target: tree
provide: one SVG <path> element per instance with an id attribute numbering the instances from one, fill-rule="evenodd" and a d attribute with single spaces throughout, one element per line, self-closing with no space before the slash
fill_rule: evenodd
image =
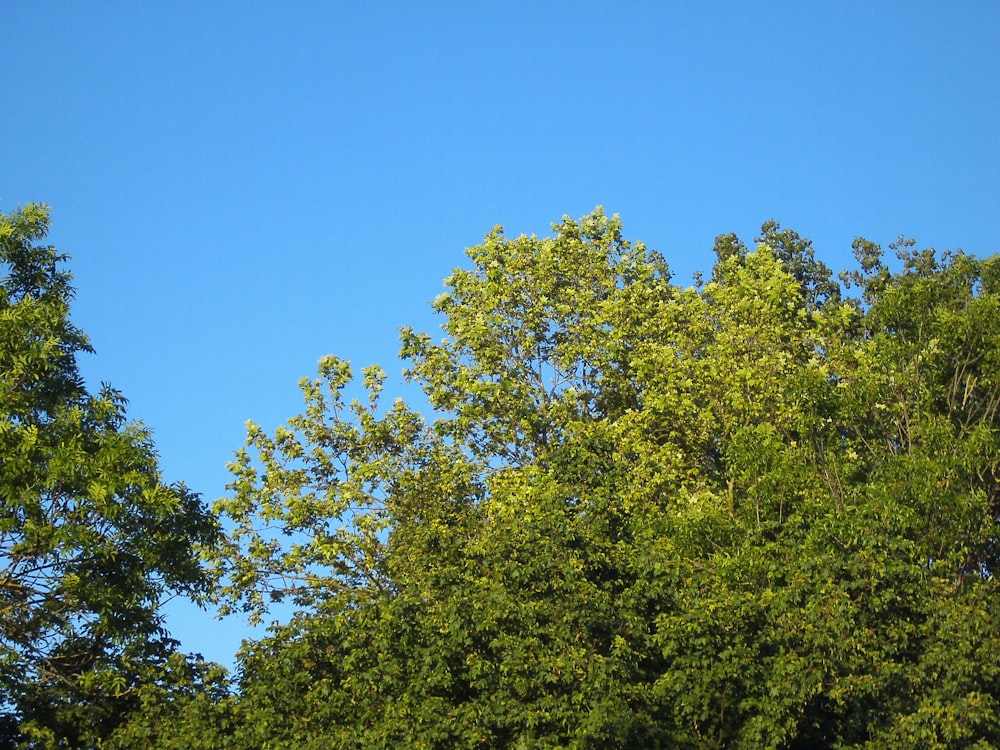
<path id="1" fill-rule="evenodd" d="M 307 408 L 271 435 L 251 423 L 246 447 L 236 455 L 229 496 L 217 506 L 235 529 L 216 560 L 220 602 L 261 619 L 272 600 L 292 600 L 298 614 L 241 653 L 238 695 L 226 705 L 241 718 L 226 739 L 235 747 L 971 747 L 1000 743 L 1000 618 L 995 579 L 1000 491 L 1000 260 L 898 248 L 903 269 L 890 273 L 874 243 L 856 242 L 859 269 L 845 277 L 863 296 L 850 298 L 802 237 L 769 221 L 752 253 L 733 235 L 720 236 L 712 279 L 691 289 L 673 286 L 662 257 L 623 238 L 619 221 L 598 211 L 578 221 L 563 219 L 550 238 L 508 238 L 497 228 L 469 252 L 473 268 L 454 272 L 433 307 L 443 316 L 444 340 L 403 329 L 401 355 L 435 412 L 433 422 L 399 401 L 387 408 L 379 403 L 385 377 L 378 367 L 363 371 L 368 399 L 347 400 L 352 381 L 348 363 L 327 356 L 316 379 L 301 382 Z"/>
<path id="2" fill-rule="evenodd" d="M 158 606 L 166 594 L 189 594 L 202 590 L 206 582 L 198 548 L 213 545 L 218 533 L 217 522 L 197 496 L 182 486 L 163 485 L 150 432 L 140 424 L 126 421 L 124 396 L 107 386 L 92 395 L 86 388 L 77 368 L 77 355 L 92 351 L 86 336 L 70 322 L 71 276 L 62 267 L 66 257 L 39 243 L 46 235 L 50 217 L 45 206 L 30 205 L 0 217 L 0 266 L 7 275 L 0 282 L 0 520 L 0 703 L 9 744 L 21 740 L 35 747 L 92 746 L 123 719 L 142 681 L 158 671 L 177 647 L 163 628 Z"/>

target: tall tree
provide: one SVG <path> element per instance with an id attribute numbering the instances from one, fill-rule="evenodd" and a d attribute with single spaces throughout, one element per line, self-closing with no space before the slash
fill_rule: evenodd
<path id="1" fill-rule="evenodd" d="M 554 236 L 507 238 L 499 228 L 469 252 L 473 267 L 453 273 L 434 305 L 443 318 L 443 340 L 404 329 L 401 354 L 435 411 L 433 422 L 401 403 L 380 406 L 384 375 L 377 367 L 363 371 L 368 397 L 350 402 L 351 368 L 331 356 L 322 360 L 319 379 L 302 381 L 306 410 L 270 435 L 251 424 L 247 445 L 237 456 L 230 496 L 218 505 L 235 530 L 216 563 L 225 605 L 261 617 L 272 600 L 292 598 L 299 613 L 242 652 L 239 695 L 224 704 L 240 719 L 223 736 L 236 747 L 971 747 L 1000 743 L 1000 616 L 995 579 L 1000 491 L 1000 261 L 900 248 L 902 270 L 890 273 L 876 244 L 856 242 L 859 269 L 847 277 L 863 294 L 849 298 L 802 237 L 769 221 L 752 253 L 731 234 L 717 240 L 718 261 L 709 282 L 687 289 L 672 285 L 662 257 L 623 238 L 619 221 L 598 212 L 554 225 Z"/>
<path id="2" fill-rule="evenodd" d="M 124 396 L 107 386 L 89 393 L 77 368 L 77 355 L 92 351 L 86 336 L 70 322 L 69 307 L 73 292 L 63 256 L 42 243 L 50 223 L 46 206 L 30 205 L 0 218 L 0 376 L 0 702 L 8 745 L 21 739 L 35 747 L 92 746 L 122 720 L 140 682 L 158 671 L 176 646 L 164 630 L 159 605 L 165 594 L 197 592 L 206 584 L 198 549 L 217 540 L 218 524 L 197 496 L 182 486 L 165 486 L 158 473 L 157 458 L 149 429 L 126 420 Z"/>

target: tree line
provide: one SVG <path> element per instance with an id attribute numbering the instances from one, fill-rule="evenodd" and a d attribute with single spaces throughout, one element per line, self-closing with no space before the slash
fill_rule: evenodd
<path id="1" fill-rule="evenodd" d="M 427 409 L 382 399 L 386 373 L 323 356 L 316 377 L 302 380 L 303 410 L 270 434 L 253 423 L 232 462 L 227 495 L 210 506 L 185 486 L 163 484 L 150 431 L 127 418 L 123 395 L 108 386 L 91 392 L 78 374 L 77 356 L 92 351 L 87 337 L 70 322 L 72 287 L 65 257 L 46 244 L 48 208 L 31 204 L 0 217 L 0 598 L 0 747 L 61 748 L 802 748 L 991 747 L 1000 744 L 1000 609 L 996 582 L 1000 481 L 1000 258 L 921 249 L 903 238 L 888 249 L 858 238 L 855 267 L 836 276 L 801 235 L 769 220 L 751 250 L 732 233 L 716 238 L 714 268 L 690 287 L 675 284 L 663 256 L 624 237 L 620 220 L 601 211 L 556 223 L 551 237 L 487 235 L 433 303 L 444 337 L 402 328 L 400 352 L 406 379 L 423 387 Z M 226 615 L 261 622 L 275 603 L 291 604 L 295 614 L 240 650 L 235 674 L 182 651 L 164 628 L 160 604 L 167 595 L 185 595 Z"/>

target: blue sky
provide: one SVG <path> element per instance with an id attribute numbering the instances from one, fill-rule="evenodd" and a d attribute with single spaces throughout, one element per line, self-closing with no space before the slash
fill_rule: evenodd
<path id="1" fill-rule="evenodd" d="M 850 263 L 850 243 L 858 234 L 885 245 L 905 233 L 922 245 L 988 255 L 1000 250 L 1000 4 L 993 2 L 505 2 L 345 3 L 323 2 L 5 2 L 0 67 L 5 73 L 5 106 L 0 121 L 0 212 L 34 201 L 51 204 L 53 244 L 71 255 L 78 293 L 73 317 L 98 350 L 82 364 L 90 384 L 109 380 L 131 400 L 131 415 L 154 428 L 166 480 L 182 480 L 210 501 L 224 493 L 228 462 L 250 417 L 270 430 L 300 408 L 297 384 L 326 352 L 398 373 L 397 328 L 437 329 L 428 307 L 452 268 L 466 263 L 463 251 L 499 223 L 511 234 L 546 233 L 562 215 L 582 216 L 599 204 L 622 217 L 626 234 L 664 253 L 681 284 L 711 265 L 713 237 L 734 230 L 749 244 L 769 217 L 813 239 L 819 256 L 837 270 Z M 246 628 L 238 619 L 222 622 L 177 606 L 169 624 L 188 649 L 229 664 Z"/>

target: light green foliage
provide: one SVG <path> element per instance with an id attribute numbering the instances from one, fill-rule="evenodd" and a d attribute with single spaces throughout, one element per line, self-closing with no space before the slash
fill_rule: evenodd
<path id="1" fill-rule="evenodd" d="M 31 205 L 0 218 L 0 356 L 0 703 L 8 747 L 20 737 L 32 747 L 90 747 L 120 721 L 144 675 L 167 657 L 174 646 L 162 628 L 157 605 L 169 592 L 196 593 L 206 584 L 196 547 L 214 541 L 217 524 L 197 497 L 182 486 L 168 487 L 160 481 L 151 435 L 142 425 L 125 421 L 125 398 L 107 386 L 95 395 L 87 392 L 77 370 L 76 353 L 91 351 L 86 337 L 69 322 L 70 275 L 59 268 L 65 259 L 52 248 L 35 244 L 47 234 L 48 218 L 46 207 Z"/>
<path id="2" fill-rule="evenodd" d="M 769 221 L 752 253 L 733 235 L 720 236 L 711 281 L 685 289 L 671 284 L 664 259 L 622 236 L 620 223 L 598 211 L 578 221 L 563 219 L 550 238 L 508 238 L 497 228 L 469 253 L 473 267 L 455 271 L 434 306 L 443 319 L 444 340 L 403 329 L 402 356 L 436 412 L 430 421 L 402 404 L 380 406 L 381 370 L 363 371 L 368 398 L 346 402 L 352 376 L 346 362 L 324 357 L 318 380 L 302 382 L 306 410 L 270 435 L 253 425 L 235 463 L 230 495 L 217 506 L 234 526 L 229 546 L 216 560 L 222 603 L 262 619 L 270 602 L 291 597 L 299 613 L 242 651 L 237 696 L 188 698 L 219 747 L 511 747 L 986 747 L 1000 743 L 1000 619 L 995 580 L 1000 494 L 1000 262 L 898 247 L 902 269 L 891 273 L 873 243 L 856 242 L 859 269 L 843 277 L 862 293 L 851 299 L 800 236 Z"/>

